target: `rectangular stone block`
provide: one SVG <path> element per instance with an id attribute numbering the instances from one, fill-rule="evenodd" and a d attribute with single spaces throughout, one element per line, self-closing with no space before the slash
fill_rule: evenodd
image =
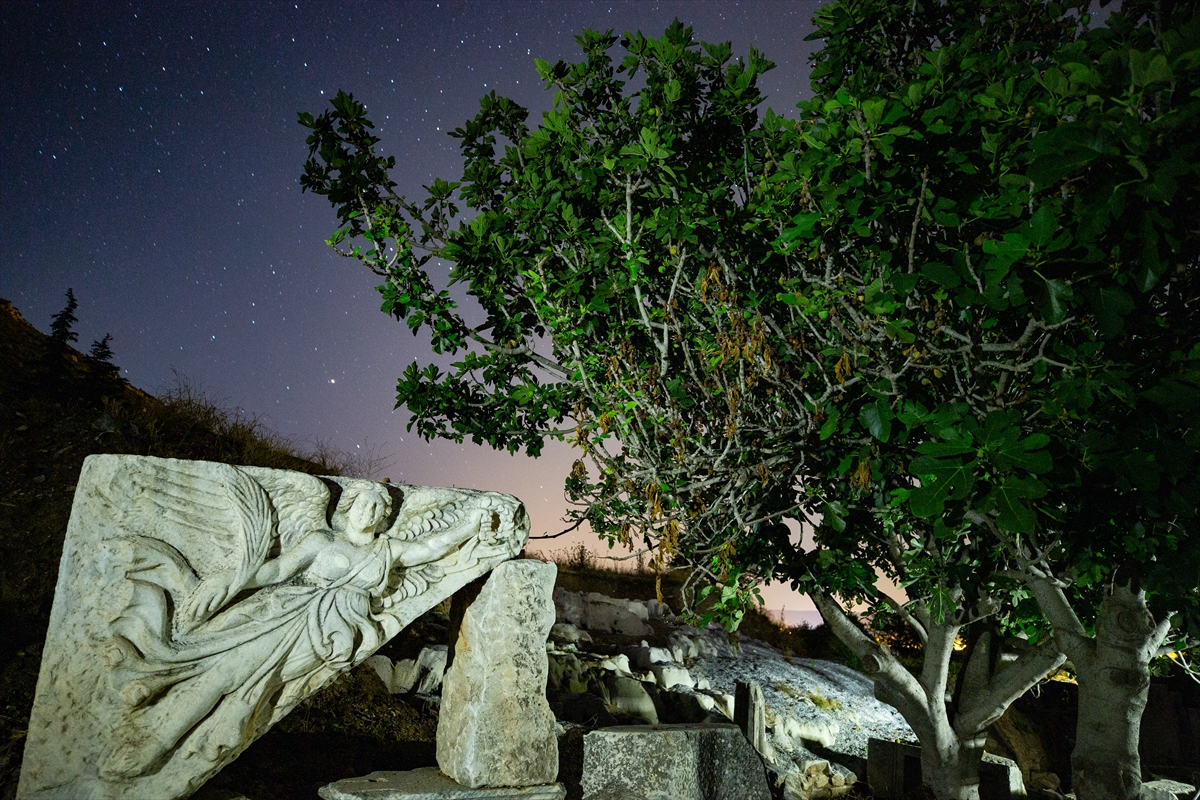
<path id="1" fill-rule="evenodd" d="M 525 787 L 494 788 L 471 788 L 460 785 L 435 768 L 429 767 L 410 771 L 380 771 L 361 777 L 342 780 L 322 787 L 317 794 L 324 800 L 562 800 L 566 797 L 566 789 L 560 784 Z"/>
<path id="2" fill-rule="evenodd" d="M 585 733 L 580 729 L 573 730 L 560 739 L 560 762 L 559 779 L 567 786 L 567 796 L 573 800 L 722 800 L 768 800 L 771 796 L 763 763 L 737 726 L 732 724 L 697 724 L 693 725 L 623 726 L 599 729 Z"/>

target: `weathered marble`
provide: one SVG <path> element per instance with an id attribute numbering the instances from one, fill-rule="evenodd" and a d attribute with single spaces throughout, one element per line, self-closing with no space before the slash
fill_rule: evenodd
<path id="1" fill-rule="evenodd" d="M 768 762 L 774 761 L 775 755 L 773 746 L 766 732 L 766 707 L 761 688 L 755 681 L 738 681 L 736 685 L 736 697 L 734 711 L 734 719 L 756 751 Z"/>
<path id="2" fill-rule="evenodd" d="M 89 456 L 81 472 L 67 532 L 18 789 L 20 800 L 145 798 L 156 800 L 188 796 L 306 697 L 362 661 L 414 619 L 465 585 L 520 552 L 530 528 L 522 504 L 511 496 L 477 491 L 397 485 L 213 463 L 129 456 Z"/>
<path id="3" fill-rule="evenodd" d="M 374 772 L 364 777 L 345 779 L 322 787 L 317 794 L 324 800 L 562 800 L 566 795 L 566 789 L 558 784 L 527 787 L 496 788 L 469 788 L 461 786 L 435 768 L 428 768 L 398 772 Z"/>
<path id="4" fill-rule="evenodd" d="M 442 771 L 467 788 L 526 786 L 555 783 L 558 761 L 555 721 L 546 698 L 548 667 L 546 644 L 555 616 L 552 594 L 557 570 L 554 564 L 530 560 L 514 560 L 496 567 L 464 614 L 451 663 L 444 676 L 437 734 L 437 760 Z"/>

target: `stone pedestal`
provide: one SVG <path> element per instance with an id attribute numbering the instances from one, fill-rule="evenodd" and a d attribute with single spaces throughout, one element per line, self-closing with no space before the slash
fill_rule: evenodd
<path id="1" fill-rule="evenodd" d="M 430 767 L 416 770 L 399 772 L 375 772 L 363 777 L 342 780 L 322 787 L 317 794 L 325 800 L 564 800 L 567 791 L 559 784 L 525 787 L 499 788 L 468 788 L 457 783 L 435 768 Z"/>

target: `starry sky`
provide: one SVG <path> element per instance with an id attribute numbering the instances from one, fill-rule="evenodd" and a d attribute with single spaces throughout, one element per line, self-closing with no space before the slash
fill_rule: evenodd
<path id="1" fill-rule="evenodd" d="M 394 2 L 192 2 L 33 2 L 6 0 L 0 10 L 0 292 L 43 332 L 71 287 L 77 298 L 81 349 L 110 332 L 116 361 L 133 384 L 153 392 L 168 389 L 180 376 L 218 402 L 310 447 L 318 442 L 385 461 L 374 477 L 427 485 L 454 485 L 509 492 L 526 502 L 535 535 L 560 531 L 566 506 L 561 483 L 575 456 L 568 444 L 550 445 L 539 460 L 441 441 L 427 443 L 405 430 L 407 411 L 393 408 L 396 379 L 412 361 L 431 362 L 427 339 L 379 312 L 376 278 L 355 262 L 336 257 L 324 243 L 336 220 L 325 198 L 301 193 L 298 179 L 308 152 L 296 112 L 321 113 L 340 88 L 366 103 L 385 154 L 396 155 L 398 191 L 415 200 L 436 176 L 455 181 L 462 173 L 457 141 L 446 134 L 476 114 L 480 97 L 493 90 L 528 108 L 535 123 L 553 100 L 534 71 L 533 58 L 580 60 L 576 35 L 586 28 L 660 36 L 674 17 L 693 27 L 696 40 L 732 43 L 735 56 L 755 47 L 778 65 L 761 80 L 767 106 L 788 117 L 808 94 L 809 33 L 816 0 L 561 1 L 557 0 L 398 0 Z M 780 586 L 765 592 L 768 608 L 811 609 L 811 604 Z M 530 546 L 552 552 L 596 537 L 580 532 Z"/>

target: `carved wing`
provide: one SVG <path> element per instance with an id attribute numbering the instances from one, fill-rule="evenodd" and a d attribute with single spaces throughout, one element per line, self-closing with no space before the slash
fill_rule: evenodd
<path id="1" fill-rule="evenodd" d="M 136 461 L 137 467 L 123 472 L 103 489 L 117 509 L 125 508 L 120 526 L 126 534 L 146 537 L 168 544 L 178 552 L 199 579 L 218 573 L 232 573 L 234 583 L 242 583 L 263 563 L 270 548 L 276 524 L 274 510 L 266 491 L 244 471 L 229 465 L 171 459 L 143 458 Z"/>
<path id="2" fill-rule="evenodd" d="M 322 480 L 314 476 L 298 472 L 252 467 L 240 467 L 242 471 L 254 478 L 270 495 L 277 520 L 277 530 L 282 549 L 287 550 L 292 544 L 312 531 L 327 529 L 329 525 L 327 518 L 330 502 L 330 490 Z"/>

